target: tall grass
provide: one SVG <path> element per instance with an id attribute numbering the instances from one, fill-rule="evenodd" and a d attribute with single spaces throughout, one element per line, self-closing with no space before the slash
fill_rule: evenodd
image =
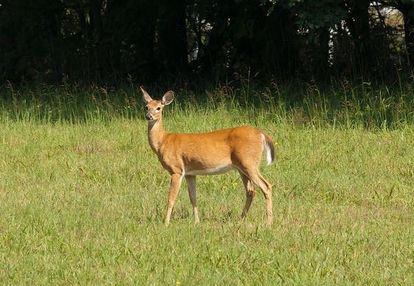
<path id="1" fill-rule="evenodd" d="M 299 86 L 286 85 L 280 86 L 273 84 L 268 87 L 252 89 L 248 84 L 237 88 L 221 86 L 202 91 L 175 90 L 179 100 L 174 105 L 175 110 L 215 109 L 221 106 L 234 109 L 242 110 L 251 116 L 266 116 L 268 120 L 275 122 L 284 122 L 298 126 L 329 127 L 349 128 L 358 127 L 373 129 L 384 128 L 393 129 L 414 123 L 414 88 L 411 84 L 390 88 L 386 86 L 380 87 L 372 87 L 368 84 L 363 84 L 359 86 L 351 86 L 343 84 L 327 88 L 321 88 L 315 85 Z M 72 86 L 55 87 L 47 86 L 25 87 L 17 90 L 10 86 L 1 90 L 0 103 L 1 112 L 0 120 L 18 120 L 46 122 L 55 122 L 59 121 L 76 123 L 91 120 L 109 120 L 113 118 L 136 118 L 142 117 L 142 102 L 140 93 L 133 87 L 126 87 L 113 90 L 95 86 L 84 88 Z M 158 89 L 156 93 L 161 97 L 163 91 Z"/>

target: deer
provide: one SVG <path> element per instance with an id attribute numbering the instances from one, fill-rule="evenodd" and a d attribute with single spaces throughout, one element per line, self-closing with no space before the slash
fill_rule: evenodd
<path id="1" fill-rule="evenodd" d="M 160 100 L 155 100 L 140 86 L 146 110 L 145 117 L 148 122 L 148 140 L 151 148 L 157 156 L 162 166 L 170 174 L 170 182 L 166 214 L 164 223 L 167 227 L 170 222 L 172 212 L 183 178 L 186 180 L 194 217 L 196 224 L 200 222 L 196 197 L 196 175 L 212 175 L 221 174 L 233 170 L 238 170 L 244 186 L 246 197 L 241 217 L 245 219 L 256 193 L 255 187 L 259 187 L 264 196 L 266 205 L 266 219 L 267 225 L 271 225 L 273 220 L 272 203 L 272 187 L 258 171 L 264 149 L 266 153 L 267 164 L 270 165 L 275 160 L 275 150 L 272 138 L 256 128 L 249 126 L 243 126 L 218 130 L 206 133 L 168 133 L 163 126 L 163 108 L 174 101 L 174 91 L 167 91 Z"/>

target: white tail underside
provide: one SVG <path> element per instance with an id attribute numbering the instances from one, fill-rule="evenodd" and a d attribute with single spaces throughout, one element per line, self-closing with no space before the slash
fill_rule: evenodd
<path id="1" fill-rule="evenodd" d="M 272 162 L 271 150 L 266 141 L 265 136 L 264 134 L 260 135 L 262 136 L 262 143 L 264 148 L 266 160 L 267 161 L 267 165 L 270 165 Z"/>

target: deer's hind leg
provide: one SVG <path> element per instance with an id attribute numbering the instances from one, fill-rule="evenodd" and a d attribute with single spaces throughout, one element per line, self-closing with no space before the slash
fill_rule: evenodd
<path id="1" fill-rule="evenodd" d="M 243 217 L 241 218 L 245 218 L 250 208 L 252 202 L 254 198 L 256 193 L 255 188 L 252 181 L 243 173 L 240 171 L 239 171 L 241 178 L 242 179 L 246 194 L 246 199 L 244 208 L 241 216 Z"/>
<path id="2" fill-rule="evenodd" d="M 241 162 L 237 166 L 240 172 L 244 174 L 248 179 L 250 181 L 260 188 L 265 198 L 266 204 L 267 225 L 271 225 L 273 221 L 272 198 L 272 188 L 270 184 L 262 176 L 259 171 L 258 166 L 249 164 L 244 164 Z M 246 203 L 247 206 L 247 200 Z"/>
<path id="3" fill-rule="evenodd" d="M 194 218 L 195 219 L 195 223 L 199 223 L 200 222 L 198 212 L 196 201 L 196 177 L 194 176 L 185 176 L 187 182 L 189 195 L 193 210 Z"/>

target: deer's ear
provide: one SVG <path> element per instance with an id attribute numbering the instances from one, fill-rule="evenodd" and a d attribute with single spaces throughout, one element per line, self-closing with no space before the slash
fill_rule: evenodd
<path id="1" fill-rule="evenodd" d="M 142 90 L 143 98 L 144 102 L 148 103 L 153 100 L 148 93 L 144 90 L 142 86 L 140 86 L 141 92 Z"/>
<path id="2" fill-rule="evenodd" d="M 167 92 L 166 92 L 162 98 L 162 104 L 165 105 L 169 105 L 174 99 L 174 93 L 173 91 L 169 91 Z"/>

